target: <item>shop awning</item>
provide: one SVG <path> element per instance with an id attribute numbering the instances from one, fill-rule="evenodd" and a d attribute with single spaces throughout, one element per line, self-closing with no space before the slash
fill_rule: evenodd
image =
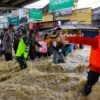
<path id="1" fill-rule="evenodd" d="M 99 29 L 99 28 L 92 25 L 79 24 L 74 25 L 70 24 L 65 25 L 59 26 L 60 28 L 65 29 L 93 29 L 91 30 Z"/>
<path id="2" fill-rule="evenodd" d="M 74 26 L 78 28 L 76 29 L 90 29 L 94 30 L 95 29 L 99 29 L 99 28 L 94 26 L 88 25 L 76 25 Z"/>
<path id="3" fill-rule="evenodd" d="M 69 25 L 66 25 L 58 26 L 63 29 L 76 29 L 78 28 L 73 25 L 67 24 Z"/>
<path id="4" fill-rule="evenodd" d="M 0 0 L 0 13 L 4 12 L 8 10 L 12 10 L 16 9 L 21 8 L 29 4 L 33 3 L 37 1 L 40 1 L 38 0 Z"/>

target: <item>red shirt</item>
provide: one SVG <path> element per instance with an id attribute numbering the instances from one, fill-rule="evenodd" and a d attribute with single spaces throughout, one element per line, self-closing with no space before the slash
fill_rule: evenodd
<path id="1" fill-rule="evenodd" d="M 85 37 L 81 37 L 77 36 L 79 37 L 67 37 L 67 38 L 69 42 L 70 43 L 83 44 L 92 46 L 95 50 L 96 49 L 98 48 L 98 39 L 96 38 L 91 38 Z"/>
<path id="2" fill-rule="evenodd" d="M 67 37 L 67 38 L 70 44 L 71 43 L 82 44 L 89 45 L 93 47 L 93 49 L 97 49 L 98 47 L 98 39 L 96 38 L 91 38 L 85 37 L 81 37 L 77 36 L 79 37 Z M 100 73 L 100 68 L 98 68 L 90 63 L 88 67 L 90 68 L 88 69 L 92 69 L 90 70 L 98 73 Z"/>

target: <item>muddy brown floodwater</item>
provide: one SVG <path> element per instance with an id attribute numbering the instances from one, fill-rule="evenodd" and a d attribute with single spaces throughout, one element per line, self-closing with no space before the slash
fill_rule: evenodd
<path id="1" fill-rule="evenodd" d="M 28 64 L 28 68 L 22 71 L 20 71 L 18 63 L 15 60 L 7 63 L 3 60 L 0 61 L 0 100 L 100 100 L 100 83 L 98 82 L 93 86 L 93 90 L 91 94 L 90 95 L 86 97 L 82 95 L 86 81 L 87 73 L 88 69 L 87 68 L 88 64 L 88 60 L 90 51 L 90 47 L 86 47 L 82 50 L 76 50 L 71 53 L 70 53 L 68 57 L 66 57 L 66 63 L 64 64 L 57 64 L 57 65 L 50 63 L 52 62 L 52 58 L 42 58 L 38 60 L 33 62 L 29 61 Z"/>

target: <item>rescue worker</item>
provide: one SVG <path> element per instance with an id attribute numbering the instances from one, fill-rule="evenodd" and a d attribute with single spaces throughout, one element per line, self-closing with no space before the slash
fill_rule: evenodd
<path id="1" fill-rule="evenodd" d="M 30 46 L 30 45 L 32 42 L 31 40 L 30 42 L 29 35 L 29 34 L 27 30 L 23 30 L 24 37 L 23 35 L 21 39 L 22 40 L 20 40 L 16 54 L 16 58 L 20 66 L 21 70 L 28 68 L 27 67 L 27 63 L 26 62 L 28 57 Z"/>
<path id="2" fill-rule="evenodd" d="M 83 37 L 78 36 L 76 37 L 63 37 L 63 39 L 67 40 L 68 43 L 72 43 L 81 44 L 90 45 L 91 47 L 91 51 L 90 55 L 89 66 L 88 65 L 89 70 L 88 74 L 87 81 L 84 91 L 85 96 L 86 95 L 89 95 L 90 94 L 92 90 L 92 86 L 98 81 L 100 74 L 100 35 L 96 36 L 95 38 Z"/>

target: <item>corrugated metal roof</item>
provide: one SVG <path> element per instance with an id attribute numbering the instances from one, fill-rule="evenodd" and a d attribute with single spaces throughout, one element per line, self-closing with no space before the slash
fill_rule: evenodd
<path id="1" fill-rule="evenodd" d="M 66 24 L 68 25 L 63 25 L 59 26 L 60 28 L 65 29 L 99 29 L 99 28 L 91 25 L 87 25 L 79 24 L 74 25 L 72 24 Z"/>
<path id="2" fill-rule="evenodd" d="M 58 27 L 61 27 L 59 28 L 66 29 L 76 29 L 78 28 L 73 25 L 63 25 Z"/>
<path id="3" fill-rule="evenodd" d="M 87 25 L 74 25 L 78 28 L 76 29 L 100 29 L 98 27 Z"/>
<path id="4" fill-rule="evenodd" d="M 33 3 L 37 1 L 40 1 L 38 0 L 0 0 L 0 11 L 7 11 L 8 10 L 17 9 L 27 5 Z"/>

